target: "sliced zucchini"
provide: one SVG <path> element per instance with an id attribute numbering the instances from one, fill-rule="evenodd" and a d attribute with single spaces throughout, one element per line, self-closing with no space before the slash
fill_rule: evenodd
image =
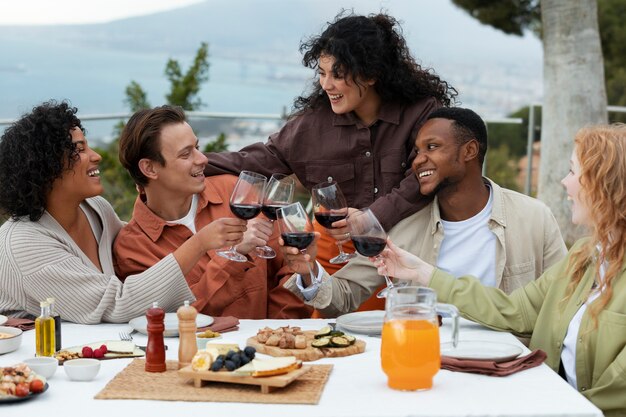
<path id="1" fill-rule="evenodd" d="M 333 347 L 346 347 L 350 345 L 350 343 L 345 337 L 341 336 L 336 336 L 331 338 L 331 342 Z"/>
<path id="2" fill-rule="evenodd" d="M 344 335 L 343 337 L 347 339 L 351 345 L 355 343 L 356 339 L 354 336 L 350 335 Z"/>
<path id="3" fill-rule="evenodd" d="M 330 347 L 331 343 L 330 338 L 324 337 L 317 339 L 312 341 L 312 347 L 319 348 L 321 348 Z"/>
<path id="4" fill-rule="evenodd" d="M 335 330 L 331 332 L 330 332 L 329 336 L 334 337 L 344 336 L 344 332 Z"/>
<path id="5" fill-rule="evenodd" d="M 324 326 L 326 327 L 322 327 L 315 335 L 315 339 L 318 339 L 322 337 L 330 335 L 332 331 L 332 328 L 329 326 Z"/>

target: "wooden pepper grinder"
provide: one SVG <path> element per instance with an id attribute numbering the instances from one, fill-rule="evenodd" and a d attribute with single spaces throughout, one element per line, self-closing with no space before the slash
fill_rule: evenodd
<path id="1" fill-rule="evenodd" d="M 180 369 L 191 364 L 193 358 L 197 351 L 197 346 L 195 333 L 197 328 L 196 323 L 197 310 L 192 306 L 190 306 L 189 301 L 185 301 L 183 306 L 182 306 L 177 310 L 177 314 L 179 326 L 179 348 L 178 352 L 179 368 Z"/>
<path id="2" fill-rule="evenodd" d="M 145 371 L 150 372 L 162 372 L 166 371 L 164 337 L 164 319 L 165 313 L 163 309 L 159 307 L 157 302 L 154 302 L 152 307 L 146 311 L 147 323 L 148 341 L 146 349 L 146 358 Z"/>

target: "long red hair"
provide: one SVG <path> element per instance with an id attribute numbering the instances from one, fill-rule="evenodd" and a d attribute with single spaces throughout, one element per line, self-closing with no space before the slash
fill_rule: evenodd
<path id="1" fill-rule="evenodd" d="M 596 259 L 595 273 L 598 278 L 601 262 L 606 261 L 608 265 L 602 282 L 604 286 L 601 296 L 590 307 L 590 313 L 596 324 L 598 315 L 611 299 L 614 281 L 619 278 L 619 274 L 623 265 L 626 248 L 626 124 L 613 124 L 588 127 L 581 129 L 575 137 L 575 152 L 581 167 L 580 177 L 581 191 L 580 198 L 588 208 L 591 239 L 571 256 L 569 268 L 572 277 L 567 291 L 566 300 L 570 297 L 580 282 L 587 268 Z M 597 250 L 598 245 L 602 249 L 600 254 Z"/>

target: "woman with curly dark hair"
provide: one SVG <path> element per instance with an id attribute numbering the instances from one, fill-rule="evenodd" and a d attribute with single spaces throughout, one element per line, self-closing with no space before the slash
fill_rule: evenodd
<path id="1" fill-rule="evenodd" d="M 156 301 L 167 310 L 173 311 L 186 300 L 195 300 L 184 276 L 206 251 L 239 242 L 246 227 L 227 224 L 232 219 L 214 222 L 199 231 L 177 250 L 143 273 L 127 277 L 123 284 L 115 275 L 112 254 L 112 243 L 123 225 L 108 202 L 99 196 L 103 190 L 99 178 L 100 155 L 89 147 L 80 121 L 76 116 L 77 109 L 66 103 L 47 102 L 35 108 L 8 128 L 0 139 L 0 211 L 11 218 L 0 227 L 0 313 L 13 316 L 37 316 L 40 310 L 39 301 L 54 296 L 56 309 L 63 319 L 78 323 L 123 322 L 140 315 Z"/>
<path id="2" fill-rule="evenodd" d="M 294 174 L 309 191 L 318 183 L 336 181 L 346 197 L 349 208 L 370 207 L 387 231 L 402 219 L 414 213 L 428 203 L 419 191 L 419 185 L 414 175 L 408 175 L 414 158 L 413 147 L 417 133 L 429 114 L 438 107 L 451 105 L 457 91 L 431 71 L 418 65 L 408 49 L 397 20 L 386 14 L 363 16 L 342 11 L 322 33 L 303 42 L 299 50 L 304 53 L 303 64 L 318 73 L 310 93 L 297 98 L 294 103 L 294 110 L 287 124 L 264 144 L 256 143 L 234 153 L 210 154 L 206 174 L 237 173 L 241 170 L 250 170 L 269 175 L 273 173 Z M 337 254 L 336 242 L 347 238 L 346 221 L 342 220 L 333 224 L 334 228 L 320 235 L 318 258 L 330 274 L 340 267 L 326 261 Z"/>

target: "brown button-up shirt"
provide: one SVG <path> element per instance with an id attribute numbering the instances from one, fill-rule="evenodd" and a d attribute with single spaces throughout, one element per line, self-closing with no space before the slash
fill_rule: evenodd
<path id="1" fill-rule="evenodd" d="M 277 257 L 270 260 L 259 258 L 252 254 L 248 262 L 243 263 L 230 261 L 209 250 L 185 277 L 197 300 L 193 305 L 202 313 L 217 316 L 231 315 L 242 319 L 270 319 L 309 318 L 313 310 L 280 284 L 292 273 L 283 263 L 282 251 L 278 250 L 276 231 L 268 244 L 276 249 Z M 155 214 L 138 198 L 135 203 L 132 220 L 119 232 L 114 244 L 117 276 L 124 277 L 144 271 L 175 250 L 191 236 L 192 232 L 185 226 L 178 224 L 169 224 Z M 230 196 L 237 179 L 229 174 L 205 178 L 206 189 L 199 195 L 198 207 L 195 221 L 197 231 L 215 219 L 223 217 L 233 217 L 228 204 Z"/>
<path id="2" fill-rule="evenodd" d="M 268 176 L 274 173 L 295 174 L 302 184 L 308 189 L 321 182 L 333 180 L 337 181 L 346 197 L 348 206 L 358 208 L 370 207 L 386 230 L 426 205 L 428 201 L 420 194 L 418 181 L 410 170 L 414 155 L 413 151 L 416 135 L 428 115 L 441 105 L 433 98 L 426 98 L 416 103 L 408 105 L 388 103 L 382 105 L 376 121 L 369 126 L 364 125 L 353 113 L 335 114 L 330 107 L 322 107 L 293 118 L 278 132 L 272 135 L 265 144 L 259 142 L 243 148 L 238 152 L 208 153 L 209 163 L 204 171 L 208 175 L 223 173 L 238 173 L 242 170 L 251 170 Z"/>

